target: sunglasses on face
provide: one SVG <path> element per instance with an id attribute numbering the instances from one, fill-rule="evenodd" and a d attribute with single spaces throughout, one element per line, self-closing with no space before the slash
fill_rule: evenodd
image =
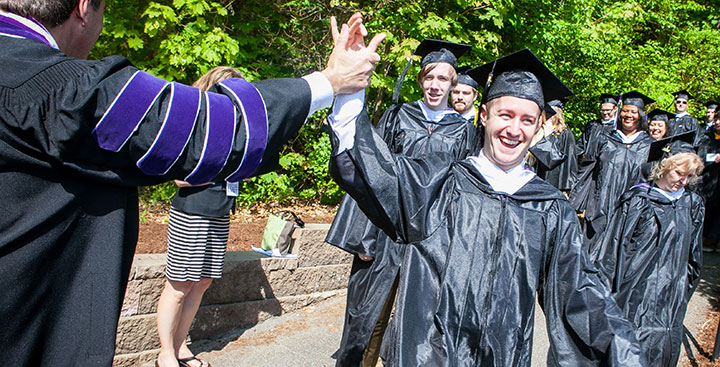
<path id="1" fill-rule="evenodd" d="M 675 101 L 675 104 L 688 104 L 688 103 L 687 101 L 683 101 L 679 100 L 680 101 Z"/>

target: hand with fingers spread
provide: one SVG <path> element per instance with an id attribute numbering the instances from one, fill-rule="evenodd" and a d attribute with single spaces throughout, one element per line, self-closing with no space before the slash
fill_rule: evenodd
<path id="1" fill-rule="evenodd" d="M 359 13 L 355 13 L 346 24 L 342 25 L 338 32 L 336 18 L 331 16 L 331 27 L 334 43 L 334 47 L 328 61 L 327 67 L 322 72 L 328 79 L 332 85 L 335 94 L 350 94 L 361 90 L 370 86 L 370 77 L 375 68 L 375 64 L 381 59 L 376 51 L 378 46 L 385 37 L 384 33 L 377 34 L 366 47 L 364 39 L 368 32 L 362 22 L 362 17 Z"/>

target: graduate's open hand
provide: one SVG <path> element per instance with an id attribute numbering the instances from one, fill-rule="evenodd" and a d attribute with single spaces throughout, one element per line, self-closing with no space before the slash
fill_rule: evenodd
<path id="1" fill-rule="evenodd" d="M 331 17 L 331 30 L 334 43 L 334 47 L 328 61 L 327 68 L 322 71 L 332 85 L 335 94 L 350 94 L 361 90 L 370 86 L 370 77 L 375 68 L 375 64 L 381 59 L 376 51 L 379 44 L 385 37 L 384 33 L 377 34 L 366 46 L 364 40 L 367 35 L 367 30 L 363 24 L 361 13 L 355 13 L 338 31 L 336 17 Z"/>

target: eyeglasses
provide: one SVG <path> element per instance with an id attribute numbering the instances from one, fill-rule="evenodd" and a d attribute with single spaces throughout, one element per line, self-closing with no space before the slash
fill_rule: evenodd
<path id="1" fill-rule="evenodd" d="M 688 104 L 688 102 L 687 101 L 677 100 L 679 101 L 675 101 L 675 104 Z"/>

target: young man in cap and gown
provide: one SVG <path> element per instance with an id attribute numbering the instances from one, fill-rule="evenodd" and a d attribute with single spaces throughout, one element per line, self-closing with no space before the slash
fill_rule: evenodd
<path id="1" fill-rule="evenodd" d="M 374 223 L 406 249 L 400 279 L 395 313 L 383 345 L 383 359 L 387 366 L 529 366 L 531 362 L 534 304 L 536 294 L 547 318 L 551 346 L 549 363 L 571 366 L 595 365 L 644 366 L 645 360 L 630 324 L 619 316 L 620 312 L 584 249 L 581 231 L 575 212 L 561 193 L 525 168 L 523 162 L 531 139 L 537 130 L 546 100 L 562 98 L 572 93 L 528 50 L 524 50 L 479 67 L 477 80 L 491 80 L 484 95 L 479 117 L 486 130 L 484 149 L 477 154 L 460 161 L 450 153 L 435 153 L 413 158 L 393 154 L 374 131 L 363 108 L 363 92 L 337 99 L 330 118 L 334 150 L 331 160 L 331 173 Z"/>
<path id="2" fill-rule="evenodd" d="M 375 366 L 378 356 L 380 344 L 392 311 L 397 287 L 397 273 L 403 262 L 404 247 L 396 245 L 393 241 L 367 219 L 350 196 L 345 195 L 327 237 L 327 242 L 355 255 L 349 281 L 345 322 L 340 348 L 336 354 L 338 366 Z M 392 106 L 384 113 L 377 126 L 377 132 L 382 138 L 386 146 L 395 154 L 411 157 L 440 152 L 448 153 L 457 159 L 462 159 L 472 150 L 476 127 L 447 105 L 450 93 L 458 82 L 456 70 L 458 58 L 468 50 L 470 46 L 442 41 L 425 39 L 413 53 L 422 58 L 418 82 L 423 92 L 423 99 L 416 101 Z"/>

